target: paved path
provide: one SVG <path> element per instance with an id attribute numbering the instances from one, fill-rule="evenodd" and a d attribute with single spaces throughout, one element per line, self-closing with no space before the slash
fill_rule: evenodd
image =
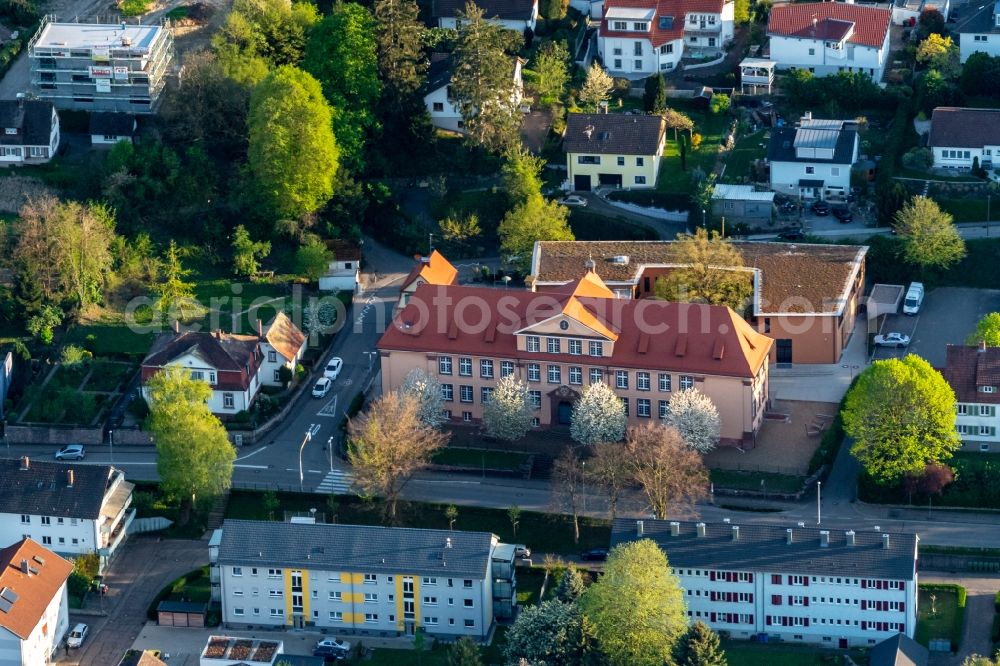
<path id="1" fill-rule="evenodd" d="M 970 577 L 966 575 L 941 573 L 921 574 L 920 583 L 953 583 L 965 587 L 967 591 L 967 602 L 963 638 L 956 655 L 933 654 L 930 662 L 931 666 L 959 666 L 966 657 L 972 654 L 979 654 L 985 656 L 992 656 L 992 643 L 990 637 L 994 612 L 994 596 L 1000 587 L 1000 576 L 988 576 Z"/>
<path id="2" fill-rule="evenodd" d="M 164 586 L 186 573 L 208 563 L 208 546 L 205 540 L 160 540 L 155 537 L 133 537 L 126 544 L 125 549 L 115 561 L 105 579 L 110 592 L 103 602 L 108 613 L 107 617 L 75 616 L 70 614 L 71 623 L 84 622 L 90 625 L 91 635 L 82 648 L 75 650 L 67 657 L 61 651 L 59 664 L 106 665 L 117 664 L 126 650 L 131 647 L 146 621 L 146 611 L 155 596 Z M 100 609 L 99 597 L 88 604 L 88 608 Z"/>

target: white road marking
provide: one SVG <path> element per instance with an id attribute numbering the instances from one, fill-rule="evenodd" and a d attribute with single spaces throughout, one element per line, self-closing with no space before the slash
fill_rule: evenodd
<path id="1" fill-rule="evenodd" d="M 321 425 L 319 424 L 313 424 L 309 431 L 309 433 L 311 437 L 315 437 L 321 429 Z"/>
<path id="2" fill-rule="evenodd" d="M 354 477 L 350 472 L 339 470 L 329 471 L 326 476 L 316 489 L 316 493 L 325 493 L 346 494 L 350 493 Z"/>
<path id="3" fill-rule="evenodd" d="M 269 469 L 269 466 L 265 465 L 252 465 L 234 464 L 233 467 L 243 469 Z"/>
<path id="4" fill-rule="evenodd" d="M 265 450 L 263 447 L 255 451 L 250 453 L 244 456 L 236 458 L 236 461 L 239 461 L 247 459 Z"/>
<path id="5" fill-rule="evenodd" d="M 330 417 L 337 417 L 337 411 L 338 397 L 335 395 L 334 399 L 328 403 L 317 412 L 317 416 Z"/>

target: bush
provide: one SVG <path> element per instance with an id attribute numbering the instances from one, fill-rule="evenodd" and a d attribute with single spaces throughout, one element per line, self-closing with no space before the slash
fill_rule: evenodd
<path id="1" fill-rule="evenodd" d="M 922 171 L 928 169 L 933 163 L 933 154 L 930 149 L 917 147 L 908 151 L 903 155 L 902 160 L 904 167 Z"/>
<path id="2" fill-rule="evenodd" d="M 149 8 L 149 4 L 147 0 L 123 0 L 119 6 L 119 10 L 123 16 L 132 17 L 139 16 L 148 12 Z"/>

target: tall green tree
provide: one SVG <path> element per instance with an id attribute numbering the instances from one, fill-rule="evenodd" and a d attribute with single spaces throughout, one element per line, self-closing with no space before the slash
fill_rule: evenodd
<path id="1" fill-rule="evenodd" d="M 908 473 L 922 473 L 928 463 L 938 463 L 949 459 L 961 445 L 955 428 L 956 401 L 954 392 L 942 376 L 925 360 L 912 354 L 902 358 L 876 361 L 860 375 L 856 385 L 848 394 L 842 414 L 845 432 L 855 441 L 850 451 L 862 464 L 867 474 L 879 483 L 889 484 L 899 481 Z"/>
<path id="2" fill-rule="evenodd" d="M 922 196 L 915 196 L 896 213 L 894 227 L 904 240 L 904 255 L 907 261 L 922 268 L 947 268 L 961 260 L 966 254 L 965 242 L 954 225 L 952 215 L 941 210 L 935 200 Z"/>
<path id="3" fill-rule="evenodd" d="M 463 118 L 466 137 L 469 142 L 493 152 L 499 152 L 515 148 L 520 144 L 521 116 L 517 108 L 517 86 L 514 79 L 515 59 L 506 49 L 511 45 L 511 32 L 484 17 L 484 11 L 470 0 L 460 15 L 461 25 L 454 54 L 455 62 L 451 79 L 451 89 Z"/>
<path id="4" fill-rule="evenodd" d="M 146 427 L 155 441 L 157 452 L 157 470 L 163 490 L 168 494 L 181 498 L 183 507 L 188 510 L 199 496 L 212 496 L 223 492 L 230 487 L 234 462 L 236 455 L 222 424 L 206 404 L 212 394 L 210 385 L 203 381 L 192 379 L 188 371 L 180 368 L 166 368 L 147 381 L 146 394 L 150 409 Z M 186 509 L 182 514 L 184 521 L 190 514 Z"/>
<path id="5" fill-rule="evenodd" d="M 570 55 L 565 41 L 561 40 L 545 41 L 537 51 L 533 65 L 537 78 L 536 88 L 542 103 L 551 105 L 559 103 L 562 97 L 569 79 L 569 71 Z"/>
<path id="6" fill-rule="evenodd" d="M 503 180 L 510 204 L 514 206 L 523 204 L 534 198 L 541 196 L 542 181 L 541 172 L 545 165 L 544 159 L 522 150 L 509 151 L 502 167 Z"/>
<path id="7" fill-rule="evenodd" d="M 750 18 L 750 0 L 735 0 L 734 5 L 734 23 L 742 25 L 748 23 Z"/>
<path id="8" fill-rule="evenodd" d="M 367 8 L 352 2 L 337 2 L 329 15 L 312 28 L 305 50 L 302 66 L 320 82 L 325 96 L 331 107 L 333 128 L 341 153 L 342 163 L 353 171 L 360 172 L 365 166 L 364 151 L 366 141 L 377 129 L 376 111 L 381 94 L 381 85 L 378 75 L 378 63 L 375 19 Z"/>
<path id="9" fill-rule="evenodd" d="M 248 165 L 257 187 L 273 213 L 286 219 L 297 220 L 318 210 L 331 198 L 339 163 L 340 151 L 332 129 L 332 110 L 323 96 L 319 82 L 309 74 L 293 67 L 283 66 L 272 72 L 254 89 L 250 104 Z"/>
<path id="10" fill-rule="evenodd" d="M 329 262 L 334 259 L 333 255 L 322 241 L 317 238 L 312 238 L 297 249 L 295 257 L 295 267 L 297 272 L 315 283 L 329 268 Z"/>
<path id="11" fill-rule="evenodd" d="M 428 65 L 423 48 L 423 39 L 427 29 L 419 19 L 419 9 L 415 0 L 376 0 L 374 7 L 379 75 L 383 84 L 383 92 L 380 104 L 380 115 L 382 119 L 384 144 L 399 147 L 401 143 L 420 149 L 431 137 L 431 127 L 427 111 L 419 92 L 424 80 Z"/>
<path id="12" fill-rule="evenodd" d="M 575 238 L 568 224 L 569 210 L 555 201 L 547 201 L 539 194 L 516 206 L 505 215 L 498 228 L 500 239 L 500 248 L 505 260 L 523 270 L 529 265 L 532 250 L 536 240 L 563 241 L 571 241 Z"/>
<path id="13" fill-rule="evenodd" d="M 284 65 L 295 65 L 301 60 L 310 28 L 320 19 L 316 5 L 304 2 L 293 3 L 288 0 L 234 0 L 232 8 L 218 34 L 213 37 L 212 43 L 224 72 L 235 80 L 251 86 L 261 81 L 270 69 Z"/>
<path id="14" fill-rule="evenodd" d="M 982 341 L 989 347 L 1000 347 L 1000 312 L 993 312 L 985 315 L 978 321 L 975 330 L 966 338 L 966 344 L 973 345 L 977 345 Z"/>
<path id="15" fill-rule="evenodd" d="M 592 623 L 596 638 L 611 666 L 659 666 L 670 661 L 674 647 L 687 629 L 686 606 L 678 578 L 673 574 L 663 551 L 652 540 L 641 540 L 617 546 L 611 551 L 604 568 L 604 574 L 590 587 L 578 602 L 584 616 Z"/>
<path id="16" fill-rule="evenodd" d="M 581 573 L 575 566 L 570 565 L 564 571 L 555 592 L 556 599 L 564 603 L 573 603 L 585 592 L 585 582 Z"/>
<path id="17" fill-rule="evenodd" d="M 256 274 L 259 268 L 259 260 L 269 254 L 271 250 L 271 244 L 267 241 L 253 241 L 244 225 L 238 225 L 234 230 L 232 238 L 233 262 L 233 273 L 238 276 L 250 277 Z"/>
<path id="18" fill-rule="evenodd" d="M 688 630 L 678 643 L 675 652 L 675 661 L 678 666 L 727 666 L 728 663 L 725 652 L 721 647 L 720 638 L 711 628 L 701 621 L 696 621 Z"/>
<path id="19" fill-rule="evenodd" d="M 601 66 L 594 62 L 588 70 L 584 84 L 579 93 L 579 101 L 591 110 L 596 110 L 601 103 L 609 100 L 611 92 L 614 87 L 614 80 Z"/>
<path id="20" fill-rule="evenodd" d="M 479 647 L 471 638 L 464 636 L 450 646 L 448 651 L 447 666 L 483 666 L 483 662 Z"/>
<path id="21" fill-rule="evenodd" d="M 538 605 L 530 605 L 523 607 L 514 623 L 507 632 L 504 650 L 506 663 L 515 666 L 524 660 L 530 664 L 542 664 L 582 666 L 595 663 L 599 657 L 594 639 L 575 603 L 565 603 L 555 600 L 547 600 Z"/>
<path id="22" fill-rule="evenodd" d="M 703 302 L 715 305 L 725 305 L 742 314 L 753 291 L 751 276 L 744 268 L 743 258 L 739 250 L 715 231 L 711 232 L 699 227 L 694 235 L 679 234 L 672 247 L 675 262 L 681 266 L 665 277 L 658 278 L 654 286 L 655 297 L 665 300 L 684 302 Z"/>
<path id="23" fill-rule="evenodd" d="M 184 280 L 193 272 L 183 267 L 178 247 L 172 238 L 163 260 L 158 281 L 153 286 L 153 291 L 157 298 L 157 308 L 164 314 L 171 313 L 183 317 L 183 313 L 191 307 L 191 302 L 194 298 L 194 284 Z"/>
<path id="24" fill-rule="evenodd" d="M 644 85 L 644 108 L 647 113 L 661 114 L 666 110 L 666 83 L 662 73 L 655 73 L 647 78 Z"/>

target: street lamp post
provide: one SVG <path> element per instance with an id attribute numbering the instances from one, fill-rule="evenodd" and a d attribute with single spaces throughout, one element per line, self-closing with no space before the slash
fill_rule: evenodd
<path id="1" fill-rule="evenodd" d="M 703 228 L 707 228 L 706 214 L 706 210 L 703 208 L 701 212 L 702 212 L 703 220 Z"/>
<path id="2" fill-rule="evenodd" d="M 376 351 L 367 351 L 363 353 L 368 356 L 369 364 L 368 368 L 369 372 L 372 370 L 374 357 L 379 353 Z"/>
<path id="3" fill-rule="evenodd" d="M 821 525 L 821 490 L 822 482 L 818 480 L 817 485 L 817 525 Z"/>
<path id="4" fill-rule="evenodd" d="M 311 424 L 305 435 L 299 450 L 299 465 L 300 487 L 300 492 L 304 492 L 304 481 L 303 462 L 302 458 L 305 445 L 311 441 L 314 425 Z"/>
<path id="5" fill-rule="evenodd" d="M 582 478 L 583 496 L 582 494 L 583 502 L 583 510 L 584 516 L 586 513 L 586 501 L 587 497 L 586 486 L 586 461 L 581 461 L 582 467 Z"/>
<path id="6" fill-rule="evenodd" d="M 333 439 L 332 435 L 328 440 L 327 444 L 329 451 L 329 471 L 333 472 L 333 464 L 332 460 L 333 456 L 332 452 L 333 450 Z"/>
<path id="7" fill-rule="evenodd" d="M 113 466 L 114 461 L 113 456 L 113 430 L 109 430 L 109 437 L 110 457 L 110 461 Z"/>

